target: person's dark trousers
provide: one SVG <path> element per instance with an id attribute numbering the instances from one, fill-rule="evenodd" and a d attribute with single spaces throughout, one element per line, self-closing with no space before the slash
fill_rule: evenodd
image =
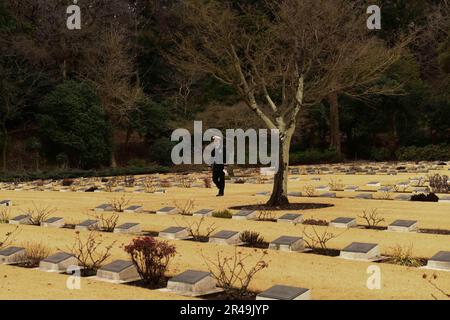
<path id="1" fill-rule="evenodd" d="M 221 170 L 213 170 L 213 181 L 219 190 L 219 194 L 217 195 L 224 195 L 225 181 L 225 174 L 223 170 L 223 169 Z"/>

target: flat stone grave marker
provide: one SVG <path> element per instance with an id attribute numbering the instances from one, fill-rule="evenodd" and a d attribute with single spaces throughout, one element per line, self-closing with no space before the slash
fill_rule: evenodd
<path id="1" fill-rule="evenodd" d="M 269 245 L 269 249 L 284 251 L 289 251 L 300 252 L 305 250 L 305 246 L 304 243 L 303 238 L 299 237 L 287 236 L 282 236 L 272 241 Z"/>
<path id="2" fill-rule="evenodd" d="M 322 179 L 319 177 L 313 177 L 312 176 L 311 181 L 319 181 Z"/>
<path id="3" fill-rule="evenodd" d="M 427 187 L 416 187 L 412 189 L 413 194 L 418 194 L 423 193 L 425 194 L 429 192 L 429 188 Z"/>
<path id="4" fill-rule="evenodd" d="M 293 197 L 301 197 L 302 195 L 302 193 L 300 192 L 290 192 L 289 191 L 288 196 Z"/>
<path id="5" fill-rule="evenodd" d="M 141 279 L 141 278 L 133 262 L 124 260 L 116 260 L 100 268 L 97 272 L 96 279 L 109 282 L 116 283 L 123 283 L 132 282 Z"/>
<path id="6" fill-rule="evenodd" d="M 354 260 L 375 261 L 381 259 L 379 248 L 378 244 L 353 242 L 349 245 L 340 251 L 340 258 Z"/>
<path id="7" fill-rule="evenodd" d="M 291 174 L 296 175 L 300 174 L 299 168 L 292 168 L 291 170 Z"/>
<path id="8" fill-rule="evenodd" d="M 408 232 L 417 231 L 418 229 L 418 224 L 416 220 L 396 220 L 389 225 L 388 226 L 388 231 L 403 232 Z"/>
<path id="9" fill-rule="evenodd" d="M 31 218 L 32 218 L 31 215 L 23 214 L 21 215 L 19 215 L 9 220 L 9 224 L 13 224 L 16 225 L 20 224 L 25 225 L 29 225 L 32 223 Z"/>
<path id="10" fill-rule="evenodd" d="M 372 187 L 380 187 L 381 185 L 382 184 L 378 181 L 372 181 L 368 183 L 367 182 L 367 186 Z"/>
<path id="11" fill-rule="evenodd" d="M 75 229 L 78 230 L 92 230 L 99 229 L 99 221 L 97 220 L 93 220 L 90 219 L 83 221 L 75 226 Z"/>
<path id="12" fill-rule="evenodd" d="M 165 194 L 166 193 L 165 189 L 159 189 L 155 191 L 154 194 Z"/>
<path id="13" fill-rule="evenodd" d="M 264 168 L 260 168 L 260 175 L 263 176 L 274 176 L 276 173 L 276 168 L 274 167 L 262 167 Z"/>
<path id="14" fill-rule="evenodd" d="M 330 198 L 336 198 L 336 193 L 332 192 L 325 192 L 327 193 L 323 193 L 319 195 L 319 197 Z"/>
<path id="15" fill-rule="evenodd" d="M 318 186 L 314 189 L 317 191 L 330 191 L 330 187 L 328 186 Z"/>
<path id="16" fill-rule="evenodd" d="M 402 181 L 404 182 L 400 182 L 397 184 L 396 185 L 401 188 L 405 188 L 409 187 L 410 183 L 409 181 Z"/>
<path id="17" fill-rule="evenodd" d="M 43 227 L 47 227 L 62 228 L 65 226 L 65 222 L 64 218 L 60 217 L 52 217 L 48 219 L 47 219 L 41 223 L 42 228 Z"/>
<path id="18" fill-rule="evenodd" d="M 295 224 L 302 223 L 304 219 L 303 216 L 304 215 L 292 213 L 286 213 L 278 218 L 277 221 L 278 222 L 286 222 Z"/>
<path id="19" fill-rule="evenodd" d="M 139 205 L 133 205 L 131 206 L 130 206 L 124 209 L 124 212 L 127 213 L 139 213 L 143 212 L 143 207 Z"/>
<path id="20" fill-rule="evenodd" d="M 329 225 L 332 227 L 339 228 L 350 228 L 357 227 L 357 222 L 355 218 L 347 217 L 339 217 L 331 221 Z"/>
<path id="21" fill-rule="evenodd" d="M 358 190 L 359 190 L 359 186 L 352 185 L 350 186 L 346 186 L 344 189 L 344 191 L 349 192 L 354 192 Z"/>
<path id="22" fill-rule="evenodd" d="M 405 194 L 401 194 L 397 196 L 396 195 L 395 200 L 402 201 L 410 201 L 411 199 L 411 195 Z"/>
<path id="23" fill-rule="evenodd" d="M 253 220 L 257 218 L 257 211 L 253 210 L 240 210 L 232 216 L 232 219 L 239 220 Z"/>
<path id="24" fill-rule="evenodd" d="M 1 200 L 0 202 L 0 206 L 12 206 L 12 200 L 6 199 L 5 200 Z"/>
<path id="25" fill-rule="evenodd" d="M 102 204 L 94 208 L 94 211 L 98 212 L 113 211 L 114 211 L 114 209 L 112 205 L 110 204 Z"/>
<path id="26" fill-rule="evenodd" d="M 450 271 L 450 251 L 440 251 L 428 260 L 426 268 L 441 270 Z"/>
<path id="27" fill-rule="evenodd" d="M 365 200 L 369 199 L 373 199 L 373 194 L 369 193 L 359 193 L 361 194 L 357 194 L 355 197 L 355 199 L 365 199 Z"/>
<path id="28" fill-rule="evenodd" d="M 0 264 L 14 264 L 18 263 L 23 262 L 26 260 L 26 252 L 25 248 L 12 246 L 7 248 L 0 250 Z"/>
<path id="29" fill-rule="evenodd" d="M 156 211 L 156 214 L 161 215 L 171 215 L 178 214 L 179 212 L 179 210 L 175 207 L 164 207 Z"/>
<path id="30" fill-rule="evenodd" d="M 240 239 L 240 233 L 236 231 L 222 230 L 209 237 L 209 242 L 211 243 L 222 244 L 233 245 L 237 245 L 242 244 L 242 243 Z"/>
<path id="31" fill-rule="evenodd" d="M 193 270 L 188 270 L 170 279 L 167 284 L 167 290 L 178 294 L 192 297 L 206 295 L 223 291 L 223 289 L 217 287 L 217 282 L 212 275 L 208 272 Z"/>
<path id="32" fill-rule="evenodd" d="M 201 209 L 193 213 L 193 216 L 205 217 L 209 217 L 212 216 L 214 210 L 212 209 Z"/>
<path id="33" fill-rule="evenodd" d="M 442 196 L 440 197 L 438 202 L 443 203 L 450 203 L 450 196 Z"/>
<path id="34" fill-rule="evenodd" d="M 167 228 L 159 232 L 158 236 L 162 238 L 176 240 L 182 240 L 187 239 L 191 237 L 189 228 L 183 227 L 173 226 L 168 228 Z"/>
<path id="35" fill-rule="evenodd" d="M 117 188 L 112 191 L 116 192 L 125 192 L 125 189 L 123 188 Z"/>
<path id="36" fill-rule="evenodd" d="M 141 225 L 138 223 L 125 223 L 115 227 L 113 231 L 115 233 L 122 233 L 129 234 L 140 233 L 141 231 Z"/>
<path id="37" fill-rule="evenodd" d="M 310 290 L 305 288 L 296 287 L 281 285 L 276 285 L 260 293 L 256 296 L 256 300 L 310 300 L 311 298 Z"/>
<path id="38" fill-rule="evenodd" d="M 266 191 L 261 191 L 263 192 L 257 192 L 256 191 L 255 196 L 266 196 L 270 195 L 270 192 Z"/>
<path id="39" fill-rule="evenodd" d="M 77 258 L 73 255 L 68 253 L 63 252 L 59 252 L 52 255 L 40 261 L 39 268 L 40 270 L 48 272 L 56 272 L 60 273 L 62 272 L 66 272 L 70 266 L 78 266 L 78 262 Z"/>

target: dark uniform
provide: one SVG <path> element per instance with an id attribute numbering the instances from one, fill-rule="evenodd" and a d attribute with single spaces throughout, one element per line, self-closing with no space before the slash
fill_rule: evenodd
<path id="1" fill-rule="evenodd" d="M 217 163 L 214 161 L 212 165 L 213 177 L 212 179 L 214 183 L 219 190 L 219 192 L 216 196 L 223 196 L 224 194 L 225 182 L 224 163 L 225 161 L 224 156 L 225 152 L 224 148 L 220 148 L 222 149 L 215 149 L 212 151 L 212 155 L 214 158 L 216 154 L 216 150 L 218 153 L 219 151 L 218 158 L 223 160 L 222 161 L 221 163 Z"/>

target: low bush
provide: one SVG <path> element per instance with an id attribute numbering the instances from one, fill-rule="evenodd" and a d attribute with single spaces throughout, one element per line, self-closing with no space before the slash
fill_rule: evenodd
<path id="1" fill-rule="evenodd" d="M 429 145 L 422 147 L 411 146 L 407 147 L 401 147 L 396 153 L 397 159 L 401 161 L 438 161 L 442 160 L 446 161 L 446 160 L 450 159 L 450 145 L 446 144 L 442 144 L 438 145 Z"/>
<path id="2" fill-rule="evenodd" d="M 40 261 L 48 257 L 50 253 L 50 249 L 45 245 L 41 243 L 26 242 L 23 246 L 25 249 L 25 261 L 23 264 L 27 267 L 35 267 L 39 266 Z"/>
<path id="3" fill-rule="evenodd" d="M 449 177 L 445 175 L 434 174 L 429 176 L 429 183 L 431 188 L 433 192 L 440 193 L 446 193 L 450 191 Z"/>
<path id="4" fill-rule="evenodd" d="M 240 235 L 240 240 L 244 243 L 250 246 L 255 247 L 262 247 L 266 244 L 264 239 L 259 232 L 252 231 L 246 230 L 247 231 L 243 231 Z"/>
<path id="5" fill-rule="evenodd" d="M 213 217 L 220 218 L 231 219 L 232 217 L 232 215 L 230 211 L 228 210 L 223 210 L 219 211 L 214 211 L 212 214 Z"/>
<path id="6" fill-rule="evenodd" d="M 325 150 L 320 150 L 313 149 L 309 150 L 296 152 L 290 154 L 290 163 L 293 165 L 308 164 L 331 163 L 336 163 L 342 161 L 343 159 L 335 150 L 331 149 Z"/>
<path id="7" fill-rule="evenodd" d="M 439 197 L 437 195 L 433 193 L 426 194 L 420 193 L 422 194 L 418 194 L 411 196 L 411 201 L 428 202 L 437 202 L 439 201 Z"/>
<path id="8" fill-rule="evenodd" d="M 305 219 L 302 223 L 302 224 L 307 225 L 327 226 L 328 226 L 328 222 L 325 220 L 311 218 L 309 219 Z"/>
<path id="9" fill-rule="evenodd" d="M 79 231 L 75 231 L 75 240 L 71 248 L 68 248 L 69 252 L 73 254 L 77 259 L 84 275 L 94 275 L 96 272 L 111 255 L 110 252 L 115 245 L 116 241 L 114 241 L 106 245 L 104 243 L 102 236 L 102 234 L 96 231 L 91 231 L 86 238 L 82 238 Z"/>
<path id="10" fill-rule="evenodd" d="M 145 283 L 150 286 L 157 286 L 164 279 L 164 275 L 166 271 L 171 258 L 175 255 L 176 251 L 175 246 L 169 244 L 165 241 L 159 241 L 151 237 L 139 237 L 132 240 L 132 242 L 123 249 L 129 254 L 139 273 Z"/>

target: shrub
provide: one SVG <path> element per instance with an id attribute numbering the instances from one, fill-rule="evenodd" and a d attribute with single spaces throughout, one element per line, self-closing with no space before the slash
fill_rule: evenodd
<path id="1" fill-rule="evenodd" d="M 328 226 L 328 222 L 325 220 L 311 218 L 309 219 L 305 219 L 302 223 L 302 224 L 307 225 L 327 226 Z"/>
<path id="2" fill-rule="evenodd" d="M 191 237 L 196 241 L 200 241 L 203 239 L 207 239 L 216 229 L 215 224 L 213 223 L 204 226 L 204 221 L 205 223 L 206 219 L 203 215 L 201 218 L 197 220 L 197 219 L 192 222 L 190 222 L 185 220 L 185 225 L 187 225 L 186 227 L 189 231 Z"/>
<path id="3" fill-rule="evenodd" d="M 228 210 L 223 210 L 219 211 L 214 211 L 212 214 L 213 217 L 220 218 L 231 219 L 232 217 L 232 215 L 230 211 Z"/>
<path id="4" fill-rule="evenodd" d="M 327 228 L 322 231 L 321 231 L 317 229 L 313 226 L 311 226 L 312 232 L 308 232 L 308 227 L 304 227 L 302 232 L 303 234 L 303 239 L 306 244 L 309 248 L 317 250 L 318 249 L 324 250 L 326 254 L 329 250 L 327 246 L 327 243 L 331 240 L 339 236 L 331 232 L 330 231 L 329 233 Z"/>
<path id="5" fill-rule="evenodd" d="M 446 193 L 450 191 L 449 177 L 446 175 L 442 175 L 437 174 L 433 175 L 429 175 L 429 183 L 431 188 L 433 192 L 438 193 Z"/>
<path id="6" fill-rule="evenodd" d="M 179 211 L 180 214 L 183 215 L 192 215 L 195 203 L 195 201 L 190 199 L 186 200 L 175 200 L 173 201 L 174 205 Z"/>
<path id="7" fill-rule="evenodd" d="M 397 159 L 401 161 L 433 161 L 446 160 L 450 159 L 450 145 L 446 144 L 442 144 L 440 145 L 429 145 L 422 147 L 411 146 L 407 147 L 403 147 L 399 149 L 396 153 Z"/>
<path id="8" fill-rule="evenodd" d="M 257 215 L 257 220 L 262 221 L 274 221 L 275 219 L 274 212 L 271 210 L 267 208 L 262 208 L 264 209 L 259 209 Z"/>
<path id="9" fill-rule="evenodd" d="M 265 245 L 265 241 L 264 239 L 259 232 L 252 231 L 246 230 L 240 234 L 240 239 L 242 242 L 247 244 L 253 247 L 261 247 Z"/>
<path id="10" fill-rule="evenodd" d="M 380 212 L 379 214 L 377 207 L 373 209 L 367 210 L 363 210 L 363 211 L 362 215 L 357 216 L 365 220 L 369 228 L 373 228 L 377 226 L 382 222 L 386 220 L 380 216 Z"/>
<path id="11" fill-rule="evenodd" d="M 411 201 L 431 202 L 437 202 L 439 201 L 439 197 L 435 194 L 434 193 L 430 193 L 426 195 L 422 193 L 420 194 L 412 195 L 411 197 Z"/>
<path id="12" fill-rule="evenodd" d="M 95 274 L 96 272 L 110 256 L 110 252 L 117 241 L 114 241 L 107 245 L 104 245 L 104 241 L 102 237 L 102 234 L 96 231 L 91 231 L 86 239 L 82 239 L 79 231 L 74 233 L 76 234 L 74 243 L 71 248 L 68 249 L 77 259 L 80 265 L 83 269 L 83 273 L 86 275 Z"/>
<path id="13" fill-rule="evenodd" d="M 418 267 L 421 265 L 420 261 L 412 256 L 412 252 L 413 246 L 412 244 L 408 247 L 403 247 L 400 245 L 395 245 L 397 246 L 391 248 L 390 257 L 391 255 L 391 261 L 392 263 L 404 266 Z"/>
<path id="14" fill-rule="evenodd" d="M 212 184 L 211 182 L 211 178 L 207 177 L 204 177 L 203 179 L 204 187 L 207 188 L 211 188 Z"/>
<path id="15" fill-rule="evenodd" d="M 31 224 L 39 226 L 41 223 L 48 219 L 51 214 L 55 211 L 55 209 L 48 206 L 37 206 L 33 201 L 33 208 L 30 208 L 25 211 L 24 214 L 27 214 L 31 216 Z"/>
<path id="16" fill-rule="evenodd" d="M 175 255 L 176 251 L 175 246 L 169 244 L 165 241 L 159 241 L 151 237 L 139 237 L 132 240 L 132 242 L 123 249 L 129 254 L 139 273 L 143 280 L 147 285 L 154 286 L 158 285 L 164 277 L 166 271 L 170 260 Z"/>
<path id="17" fill-rule="evenodd" d="M 14 236 L 18 231 L 19 230 L 17 226 L 13 231 L 9 232 L 8 232 L 1 238 L 0 239 L 0 249 L 2 249 L 9 246 L 13 241 L 14 243 Z"/>
<path id="18" fill-rule="evenodd" d="M 74 180 L 70 178 L 64 178 L 62 182 L 62 186 L 71 186 L 74 182 Z"/>
<path id="19" fill-rule="evenodd" d="M 222 256 L 220 252 L 218 252 L 215 260 L 208 259 L 203 256 L 204 260 L 208 267 L 209 271 L 216 280 L 218 286 L 224 289 L 228 298 L 242 300 L 250 295 L 249 286 L 255 275 L 262 270 L 268 267 L 268 263 L 263 259 L 267 256 L 267 251 L 263 251 L 254 264 L 247 261 L 252 257 L 251 253 L 244 254 L 235 247 L 234 255 L 230 256 Z"/>
<path id="20" fill-rule="evenodd" d="M 110 200 L 111 205 L 114 209 L 114 211 L 119 212 L 123 212 L 126 207 L 127 207 L 131 200 L 131 197 L 127 196 L 124 192 L 120 197 L 117 197 Z"/>
<path id="21" fill-rule="evenodd" d="M 314 149 L 292 153 L 290 155 L 290 162 L 292 165 L 307 164 L 330 163 L 335 163 L 339 162 L 343 160 L 341 156 L 334 150 L 330 149 L 321 151 L 319 150 Z"/>
<path id="22" fill-rule="evenodd" d="M 10 208 L 8 207 L 0 207 L 0 223 L 8 223 L 10 218 Z"/>
<path id="23" fill-rule="evenodd" d="M 391 160 L 391 159 L 393 156 L 390 150 L 386 148 L 372 148 L 370 151 L 370 158 L 376 161 L 384 161 Z"/>
<path id="24" fill-rule="evenodd" d="M 117 225 L 119 219 L 119 215 L 116 213 L 110 214 L 98 213 L 100 214 L 94 213 L 89 213 L 88 215 L 96 220 L 100 221 L 100 227 L 102 231 L 109 232 L 113 232 L 115 228 Z"/>
<path id="25" fill-rule="evenodd" d="M 48 257 L 50 253 L 50 249 L 45 245 L 41 243 L 36 243 L 28 242 L 23 245 L 25 249 L 25 260 L 24 265 L 27 267 L 35 267 L 39 266 L 40 261 Z"/>

